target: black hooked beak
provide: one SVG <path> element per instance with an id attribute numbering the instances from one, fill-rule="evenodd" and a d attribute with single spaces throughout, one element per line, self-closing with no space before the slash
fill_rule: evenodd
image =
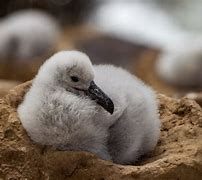
<path id="1" fill-rule="evenodd" d="M 86 92 L 86 93 L 91 99 L 96 101 L 98 105 L 99 104 L 100 105 L 107 111 L 111 114 L 113 114 L 114 110 L 114 105 L 112 100 L 93 82 L 95 81 L 92 81 L 89 88 Z"/>

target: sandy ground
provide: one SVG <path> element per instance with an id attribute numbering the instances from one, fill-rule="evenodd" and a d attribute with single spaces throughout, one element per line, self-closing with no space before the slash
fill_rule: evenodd
<path id="1" fill-rule="evenodd" d="M 116 180 L 123 179 L 178 179 L 183 180 L 187 179 L 196 180 L 200 179 L 202 175 L 202 110 L 200 106 L 194 102 L 185 98 L 177 100 L 161 95 L 158 96 L 160 101 L 159 109 L 162 125 L 160 139 L 156 148 L 151 154 L 146 156 L 135 166 L 123 166 L 104 161 L 92 154 L 83 152 L 70 152 L 58 151 L 51 148 L 39 146 L 33 143 L 28 137 L 19 120 L 15 109 L 22 100 L 30 85 L 30 81 L 17 87 L 11 91 L 5 98 L 0 100 L 0 160 L 1 164 L 0 169 L 0 179 L 76 179 L 112 179 Z"/>
<path id="2" fill-rule="evenodd" d="M 20 82 L 16 81 L 1 80 L 0 81 L 0 97 L 2 97 L 7 94 L 9 90 L 20 84 Z"/>

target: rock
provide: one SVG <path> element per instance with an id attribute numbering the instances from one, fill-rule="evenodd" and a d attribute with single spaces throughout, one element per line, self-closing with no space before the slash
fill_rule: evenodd
<path id="1" fill-rule="evenodd" d="M 0 97 L 2 97 L 7 94 L 8 91 L 18 85 L 20 82 L 14 81 L 0 80 Z"/>
<path id="2" fill-rule="evenodd" d="M 27 135 L 20 122 L 16 112 L 16 108 L 22 100 L 24 95 L 32 83 L 30 81 L 11 90 L 7 96 L 0 100 L 0 179 L 75 179 L 113 179 L 117 180 L 122 179 L 160 179 L 193 179 L 201 179 L 202 175 L 202 111 L 200 106 L 193 101 L 185 98 L 178 100 L 172 99 L 163 95 L 159 95 L 160 105 L 159 104 L 160 116 L 162 121 L 161 136 L 157 147 L 151 154 L 146 156 L 137 164 L 133 166 L 124 166 L 115 164 L 100 159 L 95 155 L 85 152 L 76 152 L 58 151 L 53 148 L 46 147 L 38 145 L 31 141 Z"/>

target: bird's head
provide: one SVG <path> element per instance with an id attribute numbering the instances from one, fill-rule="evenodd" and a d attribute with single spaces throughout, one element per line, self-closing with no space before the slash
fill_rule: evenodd
<path id="1" fill-rule="evenodd" d="M 57 88 L 62 88 L 76 95 L 85 95 L 95 101 L 111 114 L 113 113 L 114 109 L 114 105 L 111 99 L 95 84 L 94 79 L 94 73 L 92 64 L 88 56 L 83 53 L 76 51 L 62 51 L 54 55 L 44 63 L 40 69 L 38 74 L 39 75 L 35 78 L 48 86 L 51 86 Z"/>

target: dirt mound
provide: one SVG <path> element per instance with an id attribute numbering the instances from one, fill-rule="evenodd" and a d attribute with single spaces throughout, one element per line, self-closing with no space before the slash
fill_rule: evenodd
<path id="1" fill-rule="evenodd" d="M 19 82 L 15 81 L 0 80 L 0 97 L 2 97 L 7 94 L 9 90 L 13 88 L 19 84 L 21 84 Z"/>
<path id="2" fill-rule="evenodd" d="M 178 179 L 200 179 L 202 175 L 202 111 L 200 106 L 193 101 L 187 99 L 175 100 L 159 94 L 160 104 L 159 108 L 162 123 L 161 136 L 157 147 L 151 154 L 143 158 L 140 163 L 135 166 L 124 166 L 115 164 L 100 159 L 93 154 L 82 152 L 70 152 L 58 151 L 47 147 L 43 147 L 35 144 L 30 140 L 17 117 L 16 108 L 22 100 L 24 95 L 32 83 L 28 82 L 13 89 L 5 98 L 0 100 L 0 179 L 78 179 L 116 179 Z"/>

